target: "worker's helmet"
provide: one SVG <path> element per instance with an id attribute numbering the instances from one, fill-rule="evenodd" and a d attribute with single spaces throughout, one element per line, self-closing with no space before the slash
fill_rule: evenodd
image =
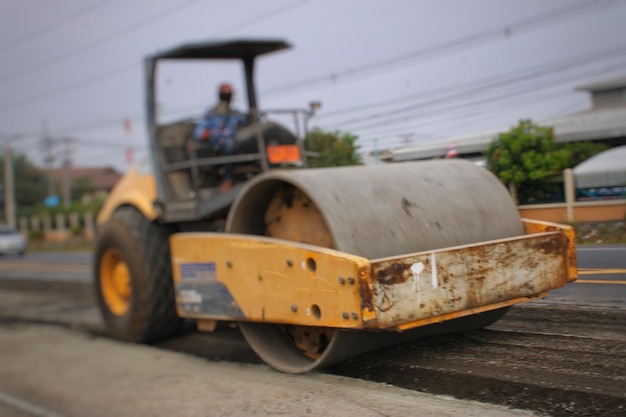
<path id="1" fill-rule="evenodd" d="M 221 101 L 230 101 L 230 100 L 232 96 L 233 89 L 230 83 L 221 83 L 218 90 L 219 97 Z"/>

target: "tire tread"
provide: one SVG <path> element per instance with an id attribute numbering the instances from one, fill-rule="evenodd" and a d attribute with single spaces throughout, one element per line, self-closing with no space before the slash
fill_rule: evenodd
<path id="1" fill-rule="evenodd" d="M 174 231 L 172 227 L 153 222 L 146 218 L 134 207 L 120 207 L 103 227 L 109 226 L 109 241 L 112 234 L 117 239 L 124 240 L 125 247 L 130 247 L 127 257 L 133 278 L 133 298 L 128 316 L 123 320 L 111 315 L 102 299 L 102 294 L 98 295 L 107 326 L 115 337 L 133 342 L 148 343 L 170 337 L 180 329 L 183 321 L 177 314 L 176 309 L 169 243 L 169 236 Z M 123 227 L 128 233 L 119 233 L 119 226 Z M 95 259 L 96 274 L 98 274 L 98 259 Z M 110 222 L 118 224 L 106 225 Z M 139 284 L 143 288 L 136 288 Z"/>

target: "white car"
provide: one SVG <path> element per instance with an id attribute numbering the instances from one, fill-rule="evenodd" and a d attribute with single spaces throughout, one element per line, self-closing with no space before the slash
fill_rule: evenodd
<path id="1" fill-rule="evenodd" d="M 22 255 L 26 252 L 27 244 L 27 240 L 19 231 L 12 228 L 6 225 L 0 225 L 0 254 L 17 254 Z"/>

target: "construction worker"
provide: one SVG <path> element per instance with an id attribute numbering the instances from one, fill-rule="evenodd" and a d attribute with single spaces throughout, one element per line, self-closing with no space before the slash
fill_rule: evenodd
<path id="1" fill-rule="evenodd" d="M 242 113 L 235 110 L 231 109 L 230 104 L 233 92 L 232 86 L 228 83 L 222 83 L 218 89 L 219 101 L 217 105 L 208 111 L 197 125 L 194 132 L 194 137 L 197 142 L 201 142 L 209 145 L 208 150 L 221 156 L 233 155 L 235 152 L 235 138 L 238 127 L 247 124 L 247 117 Z M 233 173 L 233 163 L 224 164 L 225 173 L 223 182 L 220 188 L 220 192 L 226 192 L 232 187 L 234 178 Z"/>

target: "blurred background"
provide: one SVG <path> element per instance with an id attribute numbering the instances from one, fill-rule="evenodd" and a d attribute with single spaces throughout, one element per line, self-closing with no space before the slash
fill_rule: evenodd
<path id="1" fill-rule="evenodd" d="M 445 157 L 449 152 L 485 163 L 482 153 L 497 134 L 526 119 L 550 126 L 570 132 L 581 120 L 571 116 L 591 112 L 596 88 L 610 83 L 625 104 L 626 62 L 626 0 L 394 0 L 388 1 L 364 0 L 321 1 L 305 0 L 232 0 L 228 2 L 193 0 L 57 0 L 0 0 L 0 144 L 19 158 L 15 164 L 41 169 L 57 182 L 47 184 L 47 195 L 62 199 L 63 168 L 69 170 L 73 179 L 72 193 L 79 196 L 81 187 L 106 191 L 134 162 L 146 160 L 148 149 L 145 125 L 143 59 L 149 55 L 187 42 L 234 38 L 267 38 L 288 40 L 294 48 L 259 59 L 256 75 L 260 109 L 307 108 L 312 101 L 322 104 L 310 121 L 310 128 L 350 136 L 364 163 Z M 163 120 L 198 117 L 216 101 L 216 85 L 227 80 L 235 86 L 234 106 L 245 111 L 242 73 L 236 64 L 212 65 L 173 63 L 161 66 L 157 75 L 159 117 Z M 478 141 L 478 151 L 463 144 Z M 21 179 L 29 177 L 18 169 Z"/>
<path id="2" fill-rule="evenodd" d="M 379 1 L 235 0 L 227 2 L 192 0 L 89 0 L 2 0 L 0 19 L 0 136 L 13 138 L 14 151 L 26 153 L 36 164 L 57 166 L 67 157 L 80 167 L 110 165 L 119 171 L 126 170 L 130 134 L 135 159 L 144 157 L 147 151 L 143 103 L 143 57 L 163 49 L 194 40 L 253 37 L 285 38 L 295 48 L 261 60 L 257 72 L 261 108 L 305 107 L 313 100 L 323 103 L 311 126 L 354 133 L 363 150 L 394 147 L 428 142 L 498 128 L 508 128 L 522 118 L 539 120 L 590 108 L 590 96 L 576 87 L 592 82 L 626 75 L 626 1 L 514 0 Z M 199 115 L 215 101 L 215 85 L 227 79 L 240 88 L 242 73 L 226 64 L 220 69 L 182 68 L 175 64 L 159 73 L 161 116 L 168 117 Z M 234 104 L 243 108 L 243 93 Z"/>

